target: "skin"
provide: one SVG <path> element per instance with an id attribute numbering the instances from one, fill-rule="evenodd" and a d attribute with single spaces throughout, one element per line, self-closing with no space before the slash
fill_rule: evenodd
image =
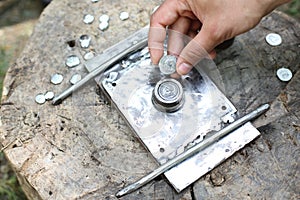
<path id="1" fill-rule="evenodd" d="M 256 26 L 263 17 L 282 4 L 289 2 L 289 0 L 204 0 L 166 0 L 161 5 L 151 16 L 148 43 L 153 65 L 158 63 L 163 54 L 163 44 L 166 34 L 166 30 L 168 30 L 168 53 L 178 56 L 177 64 L 176 65 L 178 74 L 184 75 L 188 73 L 192 68 L 200 59 L 209 55 L 213 59 L 216 55 L 214 48 L 220 43 L 248 31 Z M 190 40 L 186 46 L 183 41 L 185 37 L 191 37 L 191 42 Z"/>

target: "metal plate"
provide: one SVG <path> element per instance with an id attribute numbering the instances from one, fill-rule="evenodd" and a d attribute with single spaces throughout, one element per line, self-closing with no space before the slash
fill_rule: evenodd
<path id="1" fill-rule="evenodd" d="M 206 73 L 203 72 L 204 65 L 215 65 L 212 61 L 205 59 L 196 66 L 188 75 L 178 79 L 183 86 L 185 102 L 183 106 L 176 112 L 168 113 L 157 110 L 153 105 L 152 100 L 152 94 L 156 83 L 162 79 L 166 78 L 166 75 L 160 73 L 159 68 L 152 65 L 148 54 L 144 53 L 146 49 L 140 49 L 142 57 L 133 61 L 129 59 L 134 54 L 129 54 L 126 59 L 121 60 L 117 63 L 103 75 L 96 78 L 98 84 L 108 96 L 127 122 L 133 131 L 157 161 L 158 163 L 162 164 L 194 145 L 200 142 L 208 136 L 221 129 L 225 122 L 233 122 L 236 109 L 232 104 L 218 88 Z M 191 158 L 165 173 L 167 178 L 177 191 L 180 191 L 216 166 L 259 135 L 259 133 L 250 123 L 225 137 L 218 142 Z M 147 37 L 147 31 L 144 28 L 127 39 L 110 48 L 102 54 L 89 61 L 86 66 L 89 71 L 94 70 L 102 62 L 111 58 L 116 54 L 125 50 L 138 40 Z"/>
<path id="2" fill-rule="evenodd" d="M 140 61 L 129 67 L 118 72 L 118 78 L 112 82 L 109 77 L 100 83 L 109 96 L 109 97 L 128 122 L 131 127 L 147 148 L 160 164 L 164 163 L 178 154 L 182 152 L 191 145 L 201 141 L 205 135 L 209 132 L 220 130 L 223 122 L 222 119 L 225 115 L 231 115 L 236 112 L 236 109 L 208 78 L 203 76 L 195 69 L 187 76 L 180 80 L 184 89 L 185 102 L 181 109 L 172 113 L 161 112 L 154 107 L 152 101 L 152 94 L 156 83 L 163 78 L 157 69 L 151 65 L 150 59 Z"/>

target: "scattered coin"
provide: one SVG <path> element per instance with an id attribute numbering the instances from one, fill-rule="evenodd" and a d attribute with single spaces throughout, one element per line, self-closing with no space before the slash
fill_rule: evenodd
<path id="1" fill-rule="evenodd" d="M 56 84 L 54 85 L 60 84 L 63 80 L 63 75 L 62 75 L 58 73 L 57 73 L 51 76 L 51 83 Z"/>
<path id="2" fill-rule="evenodd" d="M 177 58 L 175 56 L 171 55 L 166 55 L 162 57 L 159 62 L 159 68 L 162 73 L 166 75 L 169 75 L 174 73 L 175 71 L 176 73 L 176 64 Z"/>
<path id="3" fill-rule="evenodd" d="M 267 35 L 266 38 L 265 37 L 267 43 L 272 46 L 277 46 L 281 44 L 282 43 L 282 39 L 280 35 L 275 33 L 271 33 Z"/>
<path id="4" fill-rule="evenodd" d="M 286 82 L 291 80 L 293 76 L 293 75 L 290 69 L 282 67 L 283 68 L 279 68 L 277 71 L 277 77 L 282 81 Z"/>
<path id="5" fill-rule="evenodd" d="M 129 17 L 129 13 L 124 11 L 125 12 L 121 12 L 119 16 L 119 18 L 123 21 L 128 19 Z"/>
<path id="6" fill-rule="evenodd" d="M 40 104 L 44 104 L 46 102 L 46 98 L 45 98 L 44 94 L 39 93 L 41 94 L 36 95 L 35 99 L 36 103 Z"/>
<path id="7" fill-rule="evenodd" d="M 110 19 L 110 17 L 106 14 L 104 14 L 99 17 L 99 21 L 102 23 L 103 22 L 107 22 L 108 23 Z"/>
<path id="8" fill-rule="evenodd" d="M 99 25 L 99 29 L 102 31 L 106 30 L 109 26 L 109 23 L 105 21 L 101 22 Z"/>
<path id="9" fill-rule="evenodd" d="M 51 100 L 53 99 L 55 95 L 54 96 L 54 92 L 50 91 L 46 92 L 44 96 L 45 96 L 45 100 L 48 100 L 46 101 Z"/>
<path id="10" fill-rule="evenodd" d="M 93 58 L 94 56 L 95 58 L 95 53 L 91 51 L 86 53 L 85 54 L 83 58 L 86 60 L 89 60 Z"/>
<path id="11" fill-rule="evenodd" d="M 69 67 L 72 68 L 79 65 L 80 64 L 80 60 L 76 55 L 72 55 L 68 57 L 67 56 L 66 65 L 67 66 Z"/>
<path id="12" fill-rule="evenodd" d="M 80 74 L 75 74 L 71 77 L 70 82 L 70 83 L 74 85 L 75 84 L 81 80 L 82 78 Z"/>
<path id="13" fill-rule="evenodd" d="M 83 21 L 85 24 L 91 24 L 94 20 L 94 16 L 90 14 L 88 14 L 84 16 Z"/>
<path id="14" fill-rule="evenodd" d="M 91 38 L 89 35 L 81 35 L 79 39 L 80 44 L 82 48 L 88 48 L 90 44 Z"/>

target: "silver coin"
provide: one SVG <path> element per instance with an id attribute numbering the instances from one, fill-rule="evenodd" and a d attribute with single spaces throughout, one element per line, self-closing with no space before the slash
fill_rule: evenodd
<path id="1" fill-rule="evenodd" d="M 93 15 L 89 14 L 85 15 L 84 14 L 83 22 L 86 24 L 91 24 L 94 20 L 95 19 Z"/>
<path id="2" fill-rule="evenodd" d="M 65 65 L 71 68 L 78 66 L 80 63 L 80 59 L 75 55 L 70 55 L 72 56 L 68 56 L 65 64 L 67 64 Z"/>
<path id="3" fill-rule="evenodd" d="M 63 80 L 63 75 L 62 75 L 58 73 L 57 73 L 51 76 L 51 83 L 56 84 L 54 85 L 60 84 Z"/>
<path id="4" fill-rule="evenodd" d="M 94 56 L 95 58 L 95 53 L 91 51 L 86 53 L 85 53 L 83 57 L 85 60 L 89 60 L 93 58 Z"/>
<path id="5" fill-rule="evenodd" d="M 166 55 L 162 57 L 159 62 L 159 68 L 162 73 L 166 75 L 169 75 L 174 73 L 175 71 L 176 73 L 176 64 L 177 58 L 175 56 L 171 55 Z"/>
<path id="6" fill-rule="evenodd" d="M 182 86 L 177 80 L 173 79 L 163 79 L 157 83 L 153 91 L 152 100 L 153 100 L 153 104 L 157 109 L 161 111 L 172 112 L 176 111 L 180 108 L 182 107 L 184 101 L 183 98 L 183 90 Z"/>
<path id="7" fill-rule="evenodd" d="M 92 3 L 96 3 L 100 0 L 91 0 Z"/>
<path id="8" fill-rule="evenodd" d="M 35 99 L 36 103 L 40 104 L 44 104 L 46 102 L 46 98 L 45 98 L 44 94 L 39 93 L 41 94 L 36 95 Z"/>
<path id="9" fill-rule="evenodd" d="M 286 82 L 291 80 L 293 76 L 293 75 L 290 69 L 286 68 L 282 67 L 284 68 L 279 68 L 277 71 L 277 77 L 282 81 Z"/>
<path id="10" fill-rule="evenodd" d="M 129 17 L 129 13 L 124 11 L 125 12 L 121 12 L 119 16 L 120 20 L 122 20 L 123 21 L 128 19 Z"/>
<path id="11" fill-rule="evenodd" d="M 88 48 L 90 44 L 91 38 L 89 35 L 81 35 L 79 39 L 80 44 L 82 48 Z"/>
<path id="12" fill-rule="evenodd" d="M 55 95 L 54 96 L 54 92 L 50 91 L 49 91 L 44 94 L 46 95 L 44 95 L 46 100 L 52 100 L 53 99 Z"/>
<path id="13" fill-rule="evenodd" d="M 177 100 L 176 96 L 177 98 L 179 94 L 179 87 L 173 82 L 169 81 L 161 84 L 158 88 L 158 93 L 161 98 L 167 102 L 173 102 L 176 98 Z"/>
<path id="14" fill-rule="evenodd" d="M 109 24 L 107 21 L 104 21 L 99 24 L 99 29 L 102 31 L 106 30 L 107 28 L 108 30 Z"/>
<path id="15" fill-rule="evenodd" d="M 75 74 L 71 77 L 70 82 L 71 84 L 75 84 L 81 80 L 82 78 L 80 74 Z"/>
<path id="16" fill-rule="evenodd" d="M 266 38 L 265 37 L 267 43 L 272 46 L 277 46 L 281 44 L 282 43 L 282 39 L 280 35 L 275 33 L 271 33 L 267 35 Z"/>
<path id="17" fill-rule="evenodd" d="M 103 22 L 109 22 L 110 18 L 107 14 L 104 14 L 99 17 L 99 21 L 102 23 Z"/>

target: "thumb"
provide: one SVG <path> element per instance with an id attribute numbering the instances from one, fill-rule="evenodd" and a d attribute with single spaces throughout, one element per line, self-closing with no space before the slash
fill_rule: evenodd
<path id="1" fill-rule="evenodd" d="M 212 40 L 209 33 L 202 27 L 201 31 L 191 40 L 181 52 L 178 58 L 177 63 L 177 72 L 182 75 L 184 75 L 190 72 L 194 65 L 195 66 L 201 59 L 206 58 L 210 58 L 208 51 L 209 52 L 213 52 L 214 54 L 213 48 L 218 44 L 216 41 Z"/>

